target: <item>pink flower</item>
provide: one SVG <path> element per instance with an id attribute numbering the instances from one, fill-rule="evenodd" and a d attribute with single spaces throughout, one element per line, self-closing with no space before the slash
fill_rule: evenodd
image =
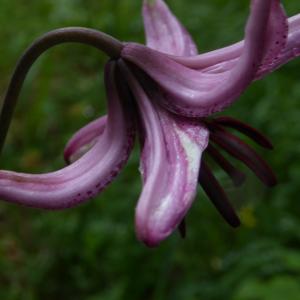
<path id="1" fill-rule="evenodd" d="M 113 60 L 107 63 L 105 78 L 108 101 L 108 114 L 89 124 L 74 135 L 66 147 L 64 154 L 66 160 L 70 165 L 56 172 L 39 175 L 24 174 L 7 171 L 0 171 L 0 196 L 5 200 L 36 207 L 51 209 L 60 209 L 73 206 L 87 200 L 98 193 L 117 175 L 128 158 L 132 147 L 135 133 L 137 131 L 142 148 L 140 169 L 143 181 L 143 189 L 136 208 L 136 230 L 138 238 L 149 246 L 156 246 L 178 227 L 184 232 L 184 218 L 195 198 L 198 181 L 226 221 L 234 227 L 239 225 L 239 220 L 229 202 L 225 193 L 208 166 L 201 158 L 206 148 L 209 155 L 225 170 L 237 185 L 243 182 L 245 176 L 223 157 L 215 145 L 246 164 L 266 184 L 270 186 L 276 184 L 276 179 L 269 167 L 251 147 L 229 132 L 226 128 L 233 128 L 247 135 L 266 148 L 272 148 L 270 142 L 260 133 L 246 124 L 228 117 L 209 119 L 212 114 L 224 109 L 234 102 L 253 81 L 264 76 L 300 54 L 300 16 L 287 19 L 279 0 L 251 0 L 251 10 L 245 31 L 244 41 L 222 49 L 203 54 L 197 55 L 197 49 L 191 37 L 162 0 L 144 1 L 143 11 L 147 42 L 147 46 L 127 42 L 121 46 L 116 42 L 110 40 L 99 45 L 108 53 L 113 48 Z"/>

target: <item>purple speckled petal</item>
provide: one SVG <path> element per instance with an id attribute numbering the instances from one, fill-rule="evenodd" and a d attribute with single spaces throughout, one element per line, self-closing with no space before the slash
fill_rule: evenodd
<path id="1" fill-rule="evenodd" d="M 272 7 L 271 5 L 271 10 L 268 23 L 267 36 L 267 41 L 266 52 L 264 55 L 261 65 L 271 64 L 276 58 L 277 56 L 285 46 L 287 41 L 288 29 L 288 19 L 285 12 L 280 0 L 273 0 Z"/>
<path id="2" fill-rule="evenodd" d="M 135 77 L 122 61 L 120 65 L 138 105 L 141 116 L 142 125 L 144 132 L 144 140 L 142 154 L 141 170 L 144 186 L 136 210 L 136 230 L 139 239 L 149 246 L 156 246 L 176 229 L 183 219 L 187 211 L 192 204 L 196 193 L 198 176 L 202 154 L 208 143 L 208 130 L 197 122 L 180 118 L 172 115 L 149 99 L 146 93 Z M 146 91 L 152 93 L 151 85 Z M 156 97 L 160 97 L 159 92 Z"/>
<path id="3" fill-rule="evenodd" d="M 267 40 L 266 36 L 268 27 L 268 21 L 273 0 L 254 0 L 252 3 L 250 16 L 246 27 L 245 42 L 244 50 L 236 65 L 229 71 L 219 74 L 209 74 L 187 68 L 162 54 L 146 47 L 135 44 L 127 44 L 123 49 L 121 54 L 123 58 L 133 63 L 142 69 L 160 85 L 165 96 L 166 101 L 165 106 L 177 113 L 181 115 L 203 117 L 221 110 L 230 105 L 244 90 L 249 85 L 253 79 L 263 58 L 265 51 Z"/>
<path id="4" fill-rule="evenodd" d="M 96 143 L 99 137 L 104 131 L 107 120 L 107 116 L 105 115 L 91 122 L 82 128 L 74 134 L 68 142 L 64 150 L 64 157 L 65 161 L 69 164 L 74 162 L 80 158 L 93 147 Z"/>
<path id="5" fill-rule="evenodd" d="M 285 46 L 278 55 L 275 59 L 267 64 L 262 65 L 259 69 L 255 79 L 259 79 L 275 70 L 288 62 L 293 59 L 300 56 L 300 14 L 296 15 L 296 16 L 289 18 L 289 30 L 288 35 L 287 42 Z"/>
<path id="6" fill-rule="evenodd" d="M 198 53 L 196 45 L 187 31 L 173 14 L 163 0 L 144 0 L 143 10 L 144 24 L 147 46 L 153 49 L 169 54 L 180 56 L 192 56 Z"/>
<path id="7" fill-rule="evenodd" d="M 255 76 L 255 80 L 260 79 L 265 76 L 269 74 L 283 65 L 287 63 L 291 60 L 295 58 L 300 56 L 300 13 L 288 19 L 288 27 L 287 38 L 285 44 L 282 39 L 281 42 L 274 38 L 275 45 L 277 42 L 278 48 L 272 54 L 272 56 L 268 59 L 264 59 L 257 72 Z M 206 73 L 213 74 L 222 73 L 228 71 L 233 67 L 234 67 L 238 60 L 237 56 L 238 57 L 242 51 L 242 43 L 240 43 L 241 48 L 236 46 L 235 59 L 232 51 L 231 59 L 226 60 L 224 55 L 224 61 L 211 66 L 201 70 Z M 284 24 L 282 21 L 283 15 L 281 15 L 281 21 L 276 23 L 277 25 Z M 190 60 L 190 62 L 186 61 L 188 66 L 193 64 Z M 284 33 L 284 26 L 281 27 L 281 32 Z M 197 62 L 193 65 L 196 66 Z M 278 28 L 279 33 L 280 28 Z"/>
<path id="8" fill-rule="evenodd" d="M 107 124 L 103 133 L 93 148 L 80 159 L 74 163 L 58 171 L 45 174 L 27 174 L 8 171 L 0 171 L 0 198 L 7 201 L 40 208 L 51 209 L 62 209 L 74 206 L 94 196 L 102 190 L 117 175 L 128 158 L 133 144 L 133 125 L 129 114 L 120 100 L 115 81 L 115 63 L 108 63 L 106 70 L 105 77 L 108 100 L 108 115 Z"/>
<path id="9" fill-rule="evenodd" d="M 229 70 L 237 62 L 238 58 L 242 55 L 245 43 L 244 40 L 232 45 L 196 56 L 190 57 L 180 57 L 170 56 L 176 61 L 188 67 L 201 70 L 206 69 L 210 70 L 215 68 L 219 69 L 219 72 Z M 270 14 L 267 27 L 267 34 L 265 51 L 263 57 L 262 64 L 267 64 L 274 60 L 281 51 L 285 44 L 288 32 L 288 21 L 284 9 L 279 0 L 273 0 L 270 10 Z M 222 68 L 219 65 L 223 66 L 225 64 L 227 68 Z M 230 63 L 234 60 L 234 64 Z"/>
<path id="10" fill-rule="evenodd" d="M 268 49 L 260 66 L 255 76 L 256 80 L 262 78 L 293 59 L 300 56 L 300 13 L 294 16 L 286 19 L 285 12 L 278 0 L 273 2 L 269 22 L 268 36 L 269 42 Z M 230 70 L 237 64 L 238 60 L 242 53 L 244 45 L 244 41 L 240 42 L 224 48 L 193 57 L 171 57 L 176 61 L 188 67 L 195 69 L 201 69 L 204 73 L 213 74 L 223 73 Z"/>

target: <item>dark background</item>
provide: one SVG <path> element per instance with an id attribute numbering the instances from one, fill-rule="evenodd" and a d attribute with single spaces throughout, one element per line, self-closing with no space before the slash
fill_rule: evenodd
<path id="1" fill-rule="evenodd" d="M 215 172 L 229 194 L 242 219 L 242 228 L 233 231 L 221 219 L 201 190 L 187 218 L 189 236 L 183 241 L 176 233 L 156 249 L 149 249 L 136 240 L 134 229 L 134 208 L 141 189 L 141 183 L 138 171 L 138 149 L 136 149 L 124 171 L 98 198 L 76 208 L 60 212 L 47 212 L 0 202 L 0 300 L 66 299 L 107 300 L 128 299 L 217 300 L 222 299 L 245 300 L 298 300 L 300 292 L 300 221 L 299 188 L 300 182 L 300 96 L 299 74 L 300 60 L 295 60 L 261 81 L 254 83 L 234 106 L 223 112 L 252 124 L 270 137 L 276 146 L 274 152 L 260 151 L 277 172 L 280 184 L 271 190 L 265 188 L 250 172 L 243 188 L 236 189 L 220 170 Z M 27 172 L 44 172 L 63 167 L 62 150 L 71 134 L 88 122 L 105 112 L 103 81 L 103 65 L 107 58 L 90 47 L 64 45 L 51 50 L 38 61 L 27 79 L 1 160 L 1 168 Z M 3 97 L 15 64 L 24 49 L 39 35 L 54 28 L 74 25 L 92 27 L 106 32 L 120 39 L 140 42 L 144 41 L 140 10 L 142 1 L 132 0 L 0 0 L 0 96 Z M 195 38 L 201 52 L 220 47 L 241 39 L 248 10 L 248 1 L 202 0 L 169 0 L 169 5 Z M 284 1 L 288 14 L 292 15 L 300 11 L 299 0 Z"/>

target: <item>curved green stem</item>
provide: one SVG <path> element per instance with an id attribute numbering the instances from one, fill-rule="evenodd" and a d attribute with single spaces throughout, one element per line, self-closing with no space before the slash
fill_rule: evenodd
<path id="1" fill-rule="evenodd" d="M 0 116 L 0 154 L 3 147 L 5 140 L 20 92 L 27 74 L 33 64 L 38 58 L 42 54 L 47 50 L 59 44 L 66 43 L 78 43 L 90 45 L 102 51 L 112 58 L 118 58 L 123 47 L 121 42 L 106 34 L 99 31 L 87 28 L 77 27 L 68 27 L 50 31 L 35 41 L 25 52 L 17 64 L 5 96 L 3 102 L 3 104 Z"/>

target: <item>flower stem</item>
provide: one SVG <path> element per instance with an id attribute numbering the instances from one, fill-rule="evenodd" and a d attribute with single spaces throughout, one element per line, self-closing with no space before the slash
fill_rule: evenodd
<path id="1" fill-rule="evenodd" d="M 0 116 L 0 154 L 3 147 L 5 140 L 20 92 L 27 74 L 33 64 L 38 58 L 42 54 L 50 48 L 63 43 L 78 43 L 90 45 L 102 51 L 112 58 L 118 58 L 123 47 L 122 43 L 116 39 L 106 34 L 96 30 L 80 27 L 68 27 L 51 31 L 36 40 L 24 53 L 18 62 L 12 77 L 5 96 L 4 98 Z"/>

